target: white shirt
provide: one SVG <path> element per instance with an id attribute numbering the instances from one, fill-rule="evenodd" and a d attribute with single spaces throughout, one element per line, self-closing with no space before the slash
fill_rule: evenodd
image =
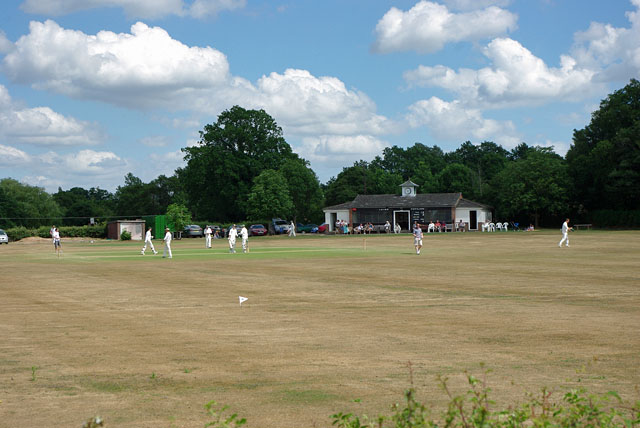
<path id="1" fill-rule="evenodd" d="M 237 236 L 238 233 L 236 228 L 232 228 L 229 230 L 228 239 L 231 240 L 235 240 Z"/>
<path id="2" fill-rule="evenodd" d="M 170 243 L 172 239 L 172 235 L 170 231 L 167 231 L 165 235 L 164 240 L 166 244 L 170 244 Z"/>
<path id="3" fill-rule="evenodd" d="M 53 232 L 53 238 L 54 240 L 58 240 L 60 239 L 60 235 L 58 231 L 57 230 Z"/>
<path id="4" fill-rule="evenodd" d="M 245 226 L 244 228 L 243 226 L 240 233 L 241 237 L 243 240 L 248 239 L 248 231 Z"/>
<path id="5" fill-rule="evenodd" d="M 205 235 L 211 235 L 212 231 L 211 228 L 207 227 L 204 232 Z"/>
<path id="6" fill-rule="evenodd" d="M 151 230 L 147 230 L 146 234 L 145 235 L 145 241 L 151 241 L 152 237 L 151 236 Z"/>
<path id="7" fill-rule="evenodd" d="M 562 229 L 562 233 L 564 234 L 568 233 L 569 228 L 568 224 L 569 223 L 565 221 L 563 224 Z"/>

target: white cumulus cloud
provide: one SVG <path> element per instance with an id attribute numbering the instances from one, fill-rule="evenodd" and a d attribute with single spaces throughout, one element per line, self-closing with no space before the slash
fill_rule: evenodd
<path id="1" fill-rule="evenodd" d="M 182 0 L 26 0 L 20 5 L 21 9 L 28 13 L 56 16 L 60 16 L 80 11 L 98 8 L 108 8 L 113 7 L 122 8 L 129 18 L 155 19 L 171 15 L 184 16 L 190 16 L 198 18 L 204 18 L 210 16 L 214 16 L 221 11 L 242 8 L 246 5 L 246 0 L 194 0 L 190 2 Z"/>
<path id="2" fill-rule="evenodd" d="M 0 138 L 20 143 L 38 145 L 60 146 L 83 145 L 94 145 L 103 141 L 104 137 L 96 124 L 65 116 L 54 111 L 48 107 L 23 108 L 15 104 L 11 98 L 6 87 L 0 84 Z"/>
<path id="3" fill-rule="evenodd" d="M 288 69 L 282 74 L 272 73 L 259 79 L 253 94 L 252 104 L 263 108 L 278 120 L 288 132 L 296 135 L 327 134 L 353 135 L 363 133 L 377 134 L 386 133 L 392 125 L 386 117 L 376 114 L 376 105 L 367 95 L 359 91 L 347 89 L 343 82 L 334 77 L 316 77 L 306 70 Z"/>
<path id="4" fill-rule="evenodd" d="M 494 6 L 462 13 L 453 13 L 444 5 L 429 1 L 422 0 L 409 10 L 405 12 L 393 6 L 380 20 L 376 26 L 376 40 L 372 48 L 377 52 L 386 53 L 401 51 L 415 51 L 419 53 L 432 53 L 442 49 L 445 44 L 453 42 L 473 41 L 492 38 L 514 30 L 517 24 L 517 16 L 507 10 Z"/>
<path id="5" fill-rule="evenodd" d="M 297 150 L 304 158 L 314 163 L 337 164 L 342 165 L 362 159 L 371 159 L 382 152 L 382 151 L 388 144 L 381 140 L 368 135 L 343 136 L 335 135 L 323 135 L 316 137 L 308 137 L 304 138 L 301 147 Z"/>
<path id="6" fill-rule="evenodd" d="M 158 27 L 150 27 L 140 22 L 133 25 L 129 34 L 102 31 L 95 35 L 88 35 L 78 31 L 63 29 L 54 21 L 48 20 L 44 22 L 30 22 L 30 33 L 20 38 L 15 44 L 15 48 L 6 55 L 2 63 L 2 69 L 12 81 L 59 93 L 76 98 L 98 100 L 136 108 L 165 107 L 185 107 L 190 97 L 204 88 L 210 88 L 228 82 L 228 63 L 224 54 L 212 48 L 189 47 L 171 38 L 165 30 Z"/>
<path id="7" fill-rule="evenodd" d="M 9 52 L 12 48 L 13 47 L 13 43 L 7 38 L 5 33 L 3 32 L 5 31 L 0 30 L 0 54 L 4 54 Z"/>
<path id="8" fill-rule="evenodd" d="M 631 2 L 637 9 L 626 13 L 631 26 L 627 28 L 616 28 L 609 24 L 593 22 L 586 31 L 576 33 L 574 37 L 575 43 L 572 49 L 572 54 L 580 65 L 596 70 L 601 70 L 596 78 L 601 81 L 613 81 L 628 80 L 630 76 L 640 76 L 640 0 L 632 0 Z"/>
<path id="9" fill-rule="evenodd" d="M 0 144 L 0 165 L 7 166 L 20 166 L 29 163 L 32 157 L 25 152 L 14 147 Z"/>
<path id="10" fill-rule="evenodd" d="M 495 142 L 509 148 L 514 147 L 521 141 L 521 137 L 517 132 L 514 124 L 510 121 L 499 121 L 483 118 L 481 110 L 465 107 L 463 103 L 459 101 L 448 102 L 436 97 L 432 97 L 426 100 L 421 100 L 411 105 L 407 117 L 409 124 L 413 127 L 426 126 L 431 134 L 436 138 L 443 141 L 462 141 L 471 139 L 478 141 L 486 140 Z"/>
<path id="11" fill-rule="evenodd" d="M 466 69 L 455 70 L 444 66 L 421 66 L 404 74 L 405 80 L 411 85 L 440 87 L 453 91 L 468 104 L 493 108 L 516 104 L 542 103 L 550 100 L 561 99 L 579 99 L 592 94 L 594 90 L 592 79 L 595 71 L 580 67 L 572 57 L 565 55 L 561 57 L 560 67 L 550 67 L 541 59 L 534 55 L 517 41 L 507 38 L 499 38 L 490 42 L 483 52 L 493 65 L 478 70 Z"/>

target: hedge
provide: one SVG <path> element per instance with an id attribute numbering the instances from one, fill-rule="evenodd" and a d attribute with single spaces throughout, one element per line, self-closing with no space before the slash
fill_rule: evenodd
<path id="1" fill-rule="evenodd" d="M 106 238 L 106 224 L 98 224 L 100 225 L 88 226 L 62 226 L 58 228 L 61 237 L 76 237 L 99 238 Z M 42 226 L 38 228 L 27 228 L 23 226 L 6 229 L 6 233 L 11 241 L 17 241 L 29 237 L 33 237 L 50 238 L 50 227 L 46 226 Z"/>

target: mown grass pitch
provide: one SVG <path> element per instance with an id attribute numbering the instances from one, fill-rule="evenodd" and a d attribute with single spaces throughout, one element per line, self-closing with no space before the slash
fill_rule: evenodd
<path id="1" fill-rule="evenodd" d="M 214 240 L 214 249 L 206 250 L 202 239 L 173 241 L 173 260 L 161 259 L 162 241 L 157 241 L 158 256 L 139 254 L 142 243 L 63 241 L 63 257 L 57 258 L 49 241 L 14 243 L 0 247 L 2 278 L 0 285 L 0 427 L 77 426 L 94 415 L 101 415 L 109 427 L 201 427 L 207 421 L 203 405 L 213 399 L 248 418 L 248 427 L 330 427 L 330 414 L 347 409 L 374 415 L 387 410 L 409 384 L 407 364 L 410 360 L 419 399 L 437 405 L 447 400 L 434 381 L 438 374 L 450 376 L 453 388 L 462 391 L 462 370 L 480 371 L 480 362 L 494 371 L 488 379 L 498 402 L 511 403 L 544 386 L 559 392 L 580 385 L 596 392 L 616 390 L 628 399 L 637 399 L 640 369 L 640 231 L 615 232 L 581 231 L 570 234 L 571 248 L 558 249 L 559 231 L 437 234 L 425 236 L 423 254 L 415 255 L 411 236 L 312 236 L 251 238 L 249 254 L 228 254 L 226 240 Z M 239 294 L 250 299 L 239 307 Z"/>

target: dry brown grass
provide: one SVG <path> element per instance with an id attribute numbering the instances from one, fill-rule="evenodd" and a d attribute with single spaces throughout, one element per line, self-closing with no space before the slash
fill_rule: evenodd
<path id="1" fill-rule="evenodd" d="M 640 232 L 577 232 L 571 235 L 572 248 L 557 249 L 558 231 L 533 233 L 457 234 L 427 236 L 422 256 L 414 255 L 410 236 L 369 236 L 363 251 L 363 237 L 254 238 L 250 255 L 225 253 L 224 241 L 214 241 L 214 250 L 205 250 L 202 239 L 174 242 L 174 260 L 139 254 L 140 243 L 63 242 L 64 256 L 57 259 L 49 242 L 14 243 L 0 247 L 0 262 L 3 277 L 0 286 L 0 427 L 78 427 L 91 416 L 102 415 L 109 427 L 202 427 L 207 420 L 202 406 L 211 399 L 229 405 L 248 420 L 248 427 L 327 427 L 332 413 L 349 409 L 374 414 L 386 411 L 409 384 L 407 362 L 411 361 L 419 399 L 438 405 L 446 400 L 435 381 L 437 374 L 450 375 L 454 389 L 463 387 L 461 372 L 467 368 L 478 374 L 481 361 L 494 371 L 489 382 L 500 403 L 516 402 L 545 385 L 559 391 L 580 384 L 597 393 L 615 389 L 628 398 L 638 398 L 640 375 Z M 241 308 L 238 303 L 239 294 L 250 298 Z M 350 402 L 361 397 L 361 405 Z"/>

